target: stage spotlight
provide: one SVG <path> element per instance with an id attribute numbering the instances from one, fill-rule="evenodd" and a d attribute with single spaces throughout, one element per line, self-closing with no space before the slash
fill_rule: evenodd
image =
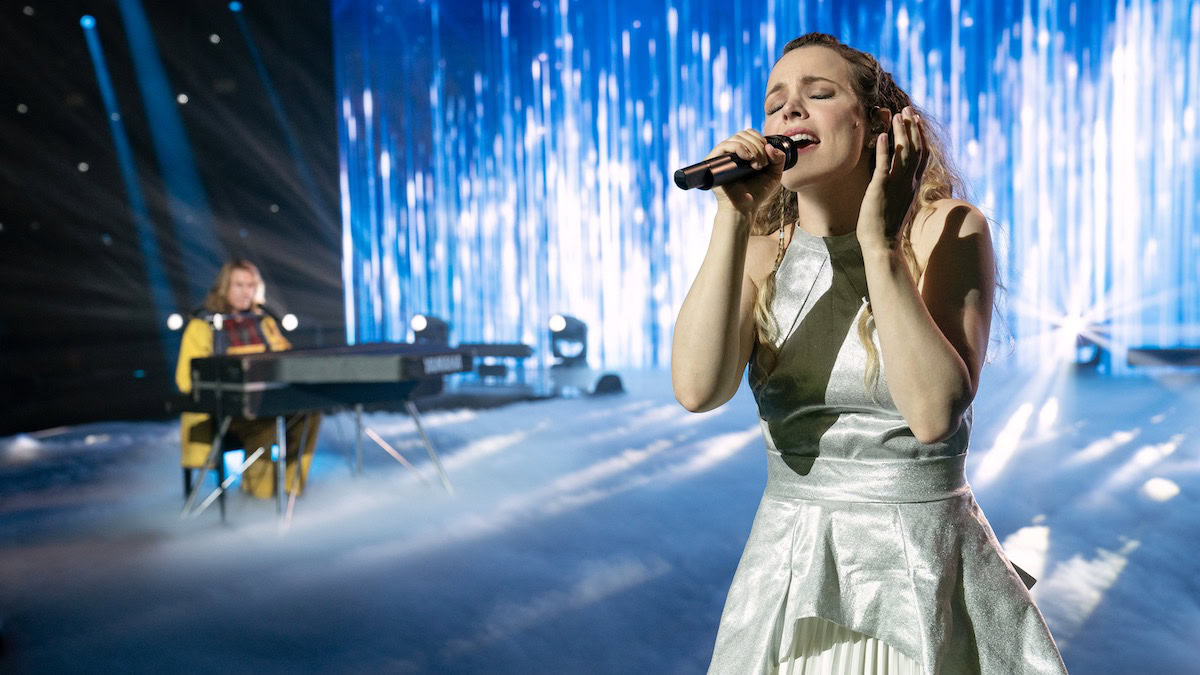
<path id="1" fill-rule="evenodd" d="M 448 323 L 434 316 L 418 314 L 411 319 L 410 326 L 414 332 L 414 342 L 418 344 L 441 345 L 448 345 L 450 328 Z"/>
<path id="2" fill-rule="evenodd" d="M 587 325 L 582 321 L 569 315 L 555 314 L 549 321 L 552 354 L 560 361 L 551 367 L 587 367 Z"/>
<path id="3" fill-rule="evenodd" d="M 1074 362 L 1076 365 L 1084 367 L 1095 367 L 1099 364 L 1101 357 L 1101 347 L 1090 339 L 1081 334 L 1076 336 Z"/>
<path id="4" fill-rule="evenodd" d="M 298 325 L 298 318 L 293 314 L 290 313 L 283 316 L 281 320 L 281 325 L 284 330 L 288 331 L 292 331 L 296 329 Z"/>
<path id="5" fill-rule="evenodd" d="M 233 12 L 240 12 L 242 8 L 242 3 L 235 0 L 235 1 L 229 3 L 228 8 Z"/>
<path id="6" fill-rule="evenodd" d="M 93 16 L 89 15 L 83 15 L 80 20 L 80 26 L 86 29 L 91 29 L 95 27 L 96 22 Z"/>
<path id="7" fill-rule="evenodd" d="M 1097 368 L 1100 364 L 1103 349 L 1088 335 L 1094 333 L 1095 329 L 1081 314 L 1072 314 L 1063 317 L 1057 321 L 1057 328 L 1067 342 L 1064 346 L 1068 351 L 1066 357 L 1070 363 L 1078 368 Z"/>
<path id="8" fill-rule="evenodd" d="M 170 330 L 175 331 L 183 327 L 184 323 L 183 317 L 177 313 L 171 313 L 167 319 L 167 325 Z"/>
<path id="9" fill-rule="evenodd" d="M 551 366 L 550 377 L 555 395 L 566 396 L 585 394 L 592 395 L 616 394 L 624 391 L 620 376 L 615 373 L 602 373 L 589 368 L 587 362 L 587 325 L 581 320 L 570 315 L 556 314 L 550 318 L 548 325 L 550 332 L 552 354 L 559 360 Z"/>

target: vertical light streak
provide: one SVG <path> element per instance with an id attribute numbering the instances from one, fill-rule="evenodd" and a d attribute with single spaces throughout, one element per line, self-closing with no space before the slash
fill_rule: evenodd
<path id="1" fill-rule="evenodd" d="M 167 316 L 176 311 L 177 307 L 163 263 L 157 235 L 139 181 L 133 152 L 125 127 L 93 16 L 87 15 L 81 21 L 115 147 L 123 183 L 138 235 L 139 246 L 151 295 L 155 308 L 158 328 L 163 348 L 163 364 L 175 363 L 177 355 L 177 345 L 167 324 Z"/>
<path id="2" fill-rule="evenodd" d="M 216 236 L 206 194 L 198 173 L 187 136 L 177 108 L 176 100 L 154 41 L 153 34 L 140 0 L 117 0 L 129 46 L 157 159 L 168 196 L 167 201 L 190 287 L 190 301 L 198 301 L 204 297 L 209 279 L 214 278 L 225 254 Z"/>
<path id="3" fill-rule="evenodd" d="M 295 167 L 305 189 L 302 194 L 314 211 L 324 213 L 326 204 L 323 193 L 318 189 L 309 164 L 296 138 L 292 127 L 265 63 L 261 56 L 244 15 L 240 10 L 232 13 L 258 73 L 286 142 Z"/>

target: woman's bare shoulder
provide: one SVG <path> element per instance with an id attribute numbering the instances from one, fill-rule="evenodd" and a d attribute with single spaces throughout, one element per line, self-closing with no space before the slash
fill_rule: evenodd
<path id="1" fill-rule="evenodd" d="M 955 239 L 961 239 L 974 235 L 984 234 L 990 241 L 990 233 L 987 219 L 977 207 L 965 200 L 946 198 L 931 203 L 919 211 L 913 221 L 912 245 L 920 265 L 923 269 L 934 248 L 949 234 Z"/>

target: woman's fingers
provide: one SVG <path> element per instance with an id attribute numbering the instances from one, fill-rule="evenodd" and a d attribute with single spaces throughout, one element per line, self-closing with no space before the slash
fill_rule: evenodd
<path id="1" fill-rule="evenodd" d="M 742 140 L 752 149 L 754 153 L 753 157 L 743 157 L 752 161 L 753 168 L 761 168 L 769 162 L 769 157 L 766 151 L 767 144 L 764 137 L 758 132 L 752 129 L 747 129 L 737 133 L 736 136 Z"/>
<path id="2" fill-rule="evenodd" d="M 924 151 L 924 144 L 922 134 L 920 128 L 920 117 L 910 110 L 910 133 L 913 149 L 919 158 Z"/>
<path id="3" fill-rule="evenodd" d="M 930 158 L 930 154 L 928 150 L 928 141 L 919 115 L 914 119 L 916 120 L 917 136 L 919 140 L 921 151 L 919 165 L 917 171 L 918 177 L 922 175 L 927 165 Z"/>
<path id="4" fill-rule="evenodd" d="M 753 144 L 739 135 L 735 135 L 726 141 L 718 145 L 714 151 L 714 154 L 721 154 L 732 153 L 743 160 L 750 161 L 754 161 L 757 155 L 757 151 Z"/>
<path id="5" fill-rule="evenodd" d="M 883 132 L 877 136 L 875 149 L 876 153 L 875 164 L 875 175 L 872 180 L 884 180 L 888 174 L 889 170 L 888 163 L 888 157 L 889 151 L 888 146 L 889 138 L 887 133 Z"/>
<path id="6" fill-rule="evenodd" d="M 743 160 L 750 162 L 755 169 L 761 169 L 771 164 L 782 164 L 786 158 L 786 154 L 769 144 L 761 133 L 753 129 L 746 129 L 737 133 L 714 147 L 708 158 L 715 157 L 724 154 L 732 153 Z"/>
<path id="7" fill-rule="evenodd" d="M 908 166 L 910 158 L 910 151 L 911 143 L 908 136 L 905 120 L 907 109 L 892 118 L 892 123 L 893 133 L 895 140 L 893 162 L 893 173 Z"/>

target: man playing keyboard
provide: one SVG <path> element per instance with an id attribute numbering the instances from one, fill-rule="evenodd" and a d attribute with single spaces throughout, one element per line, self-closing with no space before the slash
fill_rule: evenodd
<path id="1" fill-rule="evenodd" d="M 291 345 L 281 332 L 275 320 L 263 310 L 263 284 L 258 268 L 246 259 L 235 259 L 223 265 L 200 310 L 195 313 L 184 330 L 176 373 L 176 381 L 181 393 L 190 393 L 192 388 L 191 359 L 217 355 L 238 355 L 291 349 Z M 260 446 L 269 451 L 246 468 L 242 476 L 242 490 L 258 498 L 272 498 L 275 494 L 274 468 L 269 449 L 276 441 L 276 427 L 273 419 L 246 419 L 234 418 L 228 430 L 241 440 L 248 456 Z M 320 415 L 316 413 L 298 413 L 286 417 L 286 491 L 298 494 L 305 482 L 313 454 L 320 423 Z M 215 426 L 211 416 L 204 413 L 184 412 L 181 417 L 182 465 L 186 468 L 202 468 L 212 447 Z"/>

